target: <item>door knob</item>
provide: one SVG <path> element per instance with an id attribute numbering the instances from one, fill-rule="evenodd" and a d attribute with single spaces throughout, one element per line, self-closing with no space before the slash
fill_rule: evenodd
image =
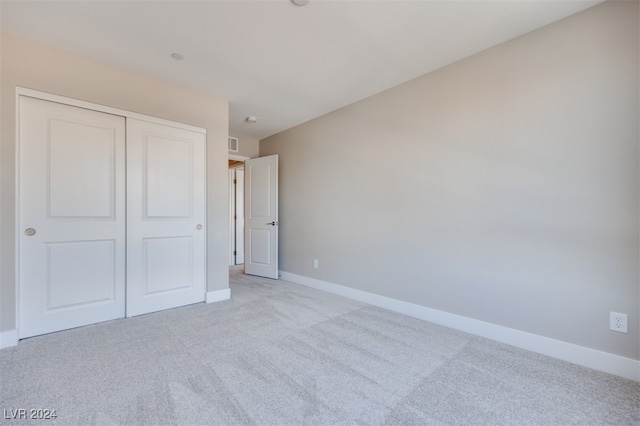
<path id="1" fill-rule="evenodd" d="M 24 230 L 26 236 L 32 236 L 36 234 L 36 230 L 33 228 L 28 228 Z"/>
<path id="2" fill-rule="evenodd" d="M 199 230 L 203 229 L 202 228 L 202 226 L 203 225 L 200 224 L 196 225 L 196 229 Z"/>
<path id="3" fill-rule="evenodd" d="M 278 222 L 274 221 L 273 221 L 269 223 L 267 223 L 267 225 L 271 225 L 274 226 L 278 225 Z"/>

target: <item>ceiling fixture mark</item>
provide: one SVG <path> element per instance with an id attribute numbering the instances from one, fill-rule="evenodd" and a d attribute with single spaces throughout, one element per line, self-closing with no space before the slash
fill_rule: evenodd
<path id="1" fill-rule="evenodd" d="M 310 0 L 291 0 L 292 3 L 297 6 L 305 6 L 309 4 Z"/>
<path id="2" fill-rule="evenodd" d="M 257 117 L 253 116 L 247 116 L 245 120 L 247 123 L 252 124 L 257 122 Z"/>
<path id="3" fill-rule="evenodd" d="M 184 58 L 185 57 L 181 54 L 177 52 L 173 53 L 172 52 L 171 57 L 175 60 L 183 60 Z"/>

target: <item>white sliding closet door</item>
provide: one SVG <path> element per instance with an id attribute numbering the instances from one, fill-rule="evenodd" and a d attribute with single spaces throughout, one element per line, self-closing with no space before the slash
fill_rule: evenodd
<path id="1" fill-rule="evenodd" d="M 19 337 L 23 338 L 100 322 L 204 301 L 206 268 L 205 257 L 205 130 L 176 123 L 146 117 L 79 101 L 53 96 L 45 95 L 50 100 L 38 99 L 36 94 L 20 94 L 18 102 L 18 174 Z"/>
<path id="2" fill-rule="evenodd" d="M 203 301 L 205 293 L 205 134 L 201 132 L 147 122 L 135 119 L 127 119 L 127 317 Z"/>
<path id="3" fill-rule="evenodd" d="M 19 100 L 19 244 L 19 336 L 23 338 L 121 317 L 125 314 L 125 121 L 123 117 L 48 101 L 21 96 Z"/>

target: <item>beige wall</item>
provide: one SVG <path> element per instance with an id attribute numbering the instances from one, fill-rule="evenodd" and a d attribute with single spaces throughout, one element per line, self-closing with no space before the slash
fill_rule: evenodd
<path id="1" fill-rule="evenodd" d="M 260 142 L 260 155 L 280 154 L 280 264 L 282 270 L 635 359 L 639 358 L 638 306 L 639 302 L 639 131 L 638 2 L 608 2 L 598 6 Z M 609 311 L 629 314 L 629 334 L 609 331 Z M 319 269 L 312 269 L 312 258 L 319 259 Z"/>
<path id="2" fill-rule="evenodd" d="M 1 257 L 0 262 L 0 331 L 7 331 L 15 328 L 15 243 L 14 239 L 15 227 L 15 87 L 20 86 L 202 127 L 207 129 L 207 164 L 208 266 L 207 289 L 211 291 L 228 288 L 228 167 L 227 163 L 228 109 L 227 102 L 175 86 L 170 85 L 7 34 L 1 33 L 2 72 L 1 77 L 1 132 L 0 159 L 1 163 L 0 200 Z"/>
<path id="3" fill-rule="evenodd" d="M 239 142 L 239 152 L 234 152 L 228 151 L 229 155 L 241 156 L 251 158 L 255 158 L 259 156 L 259 140 L 254 138 L 240 136 L 230 135 L 238 138 Z"/>

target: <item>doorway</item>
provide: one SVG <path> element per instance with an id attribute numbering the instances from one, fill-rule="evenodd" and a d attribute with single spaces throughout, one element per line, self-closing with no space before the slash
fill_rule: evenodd
<path id="1" fill-rule="evenodd" d="M 272 155 L 250 159 L 246 157 L 241 164 L 237 164 L 238 158 L 230 157 L 229 183 L 230 187 L 230 216 L 230 248 L 229 252 L 230 266 L 234 266 L 240 264 L 244 264 L 244 273 L 275 279 L 279 279 L 278 257 L 278 155 Z M 241 206 L 242 212 L 237 210 Z"/>
<path id="2" fill-rule="evenodd" d="M 237 156 L 229 156 L 229 234 L 230 238 L 229 253 L 229 266 L 244 265 L 244 164 L 245 158 Z"/>

